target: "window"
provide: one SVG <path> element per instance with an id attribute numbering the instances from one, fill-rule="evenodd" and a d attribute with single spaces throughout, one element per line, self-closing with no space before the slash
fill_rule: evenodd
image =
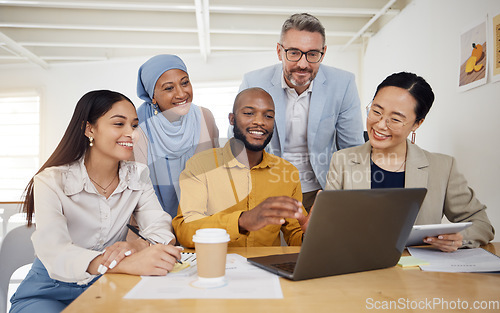
<path id="1" fill-rule="evenodd" d="M 0 152 L 0 201 L 19 201 L 26 186 L 31 178 L 39 168 L 39 117 L 40 97 L 33 93 L 31 94 L 0 94 L 0 141 L 2 145 Z"/>
<path id="2" fill-rule="evenodd" d="M 228 114 L 232 112 L 233 103 L 239 89 L 239 82 L 226 82 L 228 83 L 210 84 L 202 84 L 193 86 L 194 95 L 193 98 L 193 103 L 208 108 L 212 113 L 214 115 L 215 121 L 219 130 L 219 138 L 227 138 L 229 123 Z M 223 144 L 222 140 L 220 144 Z"/>

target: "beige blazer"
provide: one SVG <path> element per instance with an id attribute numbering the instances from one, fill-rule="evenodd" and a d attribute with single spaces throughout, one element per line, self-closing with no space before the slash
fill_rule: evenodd
<path id="1" fill-rule="evenodd" d="M 467 247 L 475 247 L 486 244 L 494 238 L 494 230 L 485 212 L 486 206 L 478 201 L 473 190 L 469 188 L 465 177 L 457 171 L 455 158 L 445 155 L 426 151 L 407 141 L 407 154 L 405 178 L 405 188 L 416 188 L 420 187 L 427 188 L 427 193 L 420 210 L 415 224 L 435 224 L 440 223 L 444 214 L 450 222 L 473 222 L 473 225 L 463 232 L 464 240 L 463 244 Z M 371 146 L 369 141 L 363 145 L 338 151 L 332 156 L 326 184 L 326 190 L 355 189 L 371 189 L 371 175 L 370 164 Z"/>

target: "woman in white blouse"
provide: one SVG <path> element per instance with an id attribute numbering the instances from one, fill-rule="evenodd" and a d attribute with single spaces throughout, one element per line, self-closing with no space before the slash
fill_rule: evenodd
<path id="1" fill-rule="evenodd" d="M 69 125 L 61 141 L 52 155 L 27 186 L 24 208 L 29 226 L 34 213 L 37 228 L 32 237 L 36 256 L 31 270 L 12 298 L 11 312 L 60 312 L 100 276 L 106 272 L 139 275 L 166 275 L 180 257 L 180 250 L 172 245 L 175 241 L 171 228 L 171 216 L 164 212 L 156 196 L 149 177 L 148 166 L 128 161 L 133 155 L 133 144 L 132 135 L 138 124 L 135 107 L 129 99 L 120 93 L 104 90 L 87 92 L 78 102 Z M 126 225 L 133 214 L 143 235 L 160 244 L 152 245 L 141 239 L 126 243 L 127 229 Z"/>

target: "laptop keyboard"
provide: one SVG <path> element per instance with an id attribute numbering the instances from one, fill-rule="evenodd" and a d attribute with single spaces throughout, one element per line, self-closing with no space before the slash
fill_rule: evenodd
<path id="1" fill-rule="evenodd" d="M 294 272 L 294 267 L 295 269 L 296 262 L 287 262 L 283 263 L 275 264 L 270 265 L 272 266 L 287 272 L 292 273 Z"/>

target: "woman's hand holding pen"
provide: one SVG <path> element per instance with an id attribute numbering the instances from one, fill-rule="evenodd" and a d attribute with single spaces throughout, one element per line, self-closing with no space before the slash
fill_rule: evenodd
<path id="1" fill-rule="evenodd" d="M 157 244 L 146 248 L 129 256 L 117 264 L 115 268 L 109 270 L 108 272 L 125 273 L 135 275 L 152 275 L 163 276 L 172 270 L 177 260 L 181 259 L 181 253 L 182 248 L 171 245 Z"/>
<path id="2" fill-rule="evenodd" d="M 103 254 L 92 261 L 88 269 L 91 274 L 93 269 L 102 275 L 109 271 L 132 274 L 139 269 L 129 268 L 125 269 L 128 271 L 123 272 L 122 266 L 119 266 L 126 256 L 133 261 L 137 261 L 134 255 L 145 251 L 154 256 L 148 256 L 148 261 L 155 260 L 159 262 L 155 265 L 154 263 L 148 267 L 140 269 L 148 271 L 154 270 L 152 272 L 138 275 L 165 275 L 172 269 L 176 262 L 180 263 L 180 252 L 183 248 L 170 245 L 157 244 L 154 240 L 144 237 L 137 228 L 127 223 L 128 228 L 139 237 L 135 240 L 123 242 L 117 242 L 106 248 Z M 172 257 L 175 257 L 172 267 L 168 264 Z M 116 266 L 118 270 L 113 270 Z M 157 246 L 161 246 L 158 248 L 153 248 Z M 157 255 L 156 259 L 154 255 Z"/>

